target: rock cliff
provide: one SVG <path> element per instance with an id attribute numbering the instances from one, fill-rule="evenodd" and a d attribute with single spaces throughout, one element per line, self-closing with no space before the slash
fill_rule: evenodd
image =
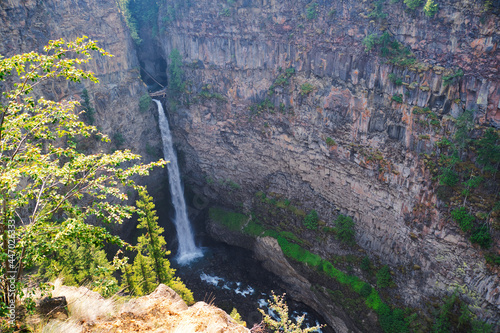
<path id="1" fill-rule="evenodd" d="M 180 149 L 185 155 L 185 172 L 193 188 L 214 202 L 250 213 L 260 209 L 255 196 L 258 191 L 299 204 L 305 212 L 315 208 L 328 227 L 338 213 L 355 217 L 357 244 L 371 256 L 391 266 L 398 286 L 392 295 L 399 295 L 402 305 L 420 308 L 431 298 L 459 288 L 470 301 L 483 309 L 482 317 L 494 322 L 500 317 L 499 273 L 486 264 L 480 248 L 473 245 L 454 223 L 447 220 L 446 210 L 436 197 L 436 186 L 421 156 L 432 152 L 434 144 L 454 127 L 450 122 L 468 109 L 475 110 L 476 124 L 499 126 L 500 88 L 498 38 L 500 20 L 495 13 L 485 11 L 483 2 L 459 1 L 442 1 L 435 18 L 426 17 L 421 10 L 411 11 L 402 3 L 383 3 L 383 13 L 373 3 L 354 1 L 218 1 L 214 3 L 200 0 L 188 7 L 161 6 L 159 16 L 159 42 L 165 60 L 173 49 L 178 49 L 183 57 L 187 87 L 182 99 L 183 106 L 170 109 Z M 302 221 L 281 211 L 268 222 L 285 230 L 299 231 L 310 243 L 310 250 L 325 257 L 353 252 L 340 247 L 333 239 L 319 240 L 316 233 L 301 229 Z M 437 117 L 439 129 L 422 125 L 417 110 L 427 107 Z M 362 41 L 370 35 L 380 38 L 383 30 L 391 44 L 385 49 Z M 497 249 L 500 243 L 495 232 L 493 242 Z M 387 51 L 393 56 L 381 57 Z"/>

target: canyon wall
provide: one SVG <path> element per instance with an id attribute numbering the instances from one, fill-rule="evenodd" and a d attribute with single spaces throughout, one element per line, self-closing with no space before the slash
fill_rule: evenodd
<path id="1" fill-rule="evenodd" d="M 451 121 L 468 109 L 474 110 L 477 124 L 500 126 L 500 53 L 498 49 L 500 22 L 496 14 L 484 11 L 483 2 L 459 1 L 441 1 L 435 18 L 426 17 L 420 8 L 415 11 L 406 10 L 403 3 L 385 3 L 383 9 L 388 15 L 384 20 L 370 15 L 375 10 L 369 2 L 349 1 L 221 1 L 213 2 L 199 0 L 172 15 L 173 5 L 160 7 L 158 40 L 165 60 L 174 48 L 179 50 L 183 58 L 186 88 L 181 106 L 171 106 L 170 112 L 179 146 L 184 155 L 186 180 L 198 194 L 224 206 L 250 213 L 258 209 L 255 196 L 258 191 L 300 205 L 305 212 L 315 209 L 328 227 L 339 212 L 353 217 L 356 223 L 356 243 L 371 256 L 392 267 L 397 287 L 391 294 L 404 306 L 422 307 L 429 299 L 459 289 L 471 303 L 483 309 L 481 316 L 495 323 L 500 317 L 500 279 L 497 270 L 487 266 L 480 248 L 472 244 L 454 223 L 445 218 L 446 209 L 435 195 L 436 186 L 420 155 L 432 153 L 435 142 L 454 129 Z M 361 41 L 369 34 L 380 35 L 383 29 L 404 47 L 409 47 L 417 59 L 414 63 L 392 64 L 373 49 L 368 53 Z M 301 228 L 300 221 L 281 216 L 283 230 L 299 230 L 310 243 L 310 250 L 325 257 L 352 252 L 331 239 L 320 240 L 317 233 Z M 427 107 L 438 116 L 439 127 L 423 126 L 415 107 Z M 391 81 L 390 74 L 402 79 L 398 85 Z M 499 241 L 497 232 L 494 236 L 494 247 L 498 249 Z M 279 226 L 280 215 L 272 222 Z"/>

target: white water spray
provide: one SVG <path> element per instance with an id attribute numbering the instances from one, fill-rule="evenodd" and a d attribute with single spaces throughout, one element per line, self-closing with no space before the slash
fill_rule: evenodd
<path id="1" fill-rule="evenodd" d="M 154 99 L 152 100 L 158 105 L 159 123 L 163 144 L 164 159 L 171 162 L 167 164 L 169 176 L 169 183 L 172 200 L 175 210 L 175 214 L 174 221 L 176 228 L 179 245 L 177 259 L 180 264 L 186 264 L 198 257 L 204 256 L 202 252 L 196 245 L 194 241 L 194 237 L 188 217 L 186 207 L 183 189 L 181 183 L 177 159 L 172 142 L 172 138 L 169 127 L 168 121 L 165 115 L 161 102 Z"/>

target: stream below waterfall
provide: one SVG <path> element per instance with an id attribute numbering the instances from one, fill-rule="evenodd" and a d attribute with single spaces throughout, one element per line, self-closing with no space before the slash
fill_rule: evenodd
<path id="1" fill-rule="evenodd" d="M 188 266 L 181 266 L 173 259 L 171 265 L 177 269 L 176 275 L 180 277 L 193 292 L 195 300 L 200 301 L 211 302 L 229 313 L 236 308 L 249 328 L 261 321 L 262 316 L 256 309 L 260 308 L 267 311 L 267 300 L 271 298 L 272 291 L 279 296 L 286 292 L 280 285 L 278 277 L 264 269 L 258 260 L 254 259 L 251 251 L 215 241 L 207 235 L 201 239 L 203 245 L 204 257 L 194 261 Z M 286 299 L 291 316 L 295 318 L 305 313 L 306 317 L 303 328 L 325 323 L 322 318 L 311 309 L 301 303 L 295 302 L 288 297 Z M 324 328 L 318 332 L 328 333 L 335 332 L 329 328 Z"/>

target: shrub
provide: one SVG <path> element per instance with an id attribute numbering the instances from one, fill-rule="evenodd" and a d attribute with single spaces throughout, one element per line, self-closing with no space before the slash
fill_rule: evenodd
<path id="1" fill-rule="evenodd" d="M 414 10 L 419 6 L 421 5 L 422 0 L 404 0 L 404 2 L 409 9 Z"/>
<path id="2" fill-rule="evenodd" d="M 301 90 L 300 93 L 302 96 L 307 95 L 313 91 L 314 90 L 314 86 L 312 84 L 308 83 L 305 83 L 301 85 L 300 90 Z"/>
<path id="3" fill-rule="evenodd" d="M 392 282 L 392 278 L 391 276 L 389 266 L 385 265 L 378 271 L 376 275 L 377 281 L 377 286 L 380 288 L 386 288 L 390 286 Z"/>
<path id="4" fill-rule="evenodd" d="M 318 215 L 316 211 L 315 210 L 311 210 L 309 214 L 307 214 L 304 220 L 304 224 L 308 230 L 316 230 L 318 227 Z"/>
<path id="5" fill-rule="evenodd" d="M 403 101 L 402 94 L 394 94 L 391 99 L 394 101 L 396 101 L 398 103 L 403 103 Z"/>
<path id="6" fill-rule="evenodd" d="M 362 260 L 360 266 L 360 267 L 363 271 L 367 271 L 367 272 L 371 270 L 371 264 L 370 260 L 368 256 L 365 256 Z"/>
<path id="7" fill-rule="evenodd" d="M 491 265 L 500 265 L 500 255 L 499 255 L 492 253 L 488 253 L 484 255 L 487 263 Z"/>
<path id="8" fill-rule="evenodd" d="M 152 99 L 147 92 L 140 97 L 139 104 L 139 109 L 141 113 L 142 113 L 148 110 L 151 104 L 152 100 Z"/>
<path id="9" fill-rule="evenodd" d="M 360 293 L 361 296 L 366 298 L 371 294 L 372 290 L 372 288 L 370 284 L 366 283 L 365 282 L 361 288 Z"/>
<path id="10" fill-rule="evenodd" d="M 484 248 L 488 248 L 491 246 L 492 238 L 491 240 L 491 235 L 487 224 L 484 224 L 479 227 L 474 229 L 470 238 L 471 242 L 479 244 L 479 245 Z"/>
<path id="11" fill-rule="evenodd" d="M 465 232 L 471 231 L 474 225 L 475 217 L 470 214 L 468 214 L 466 209 L 465 207 L 461 207 L 456 209 L 451 212 L 452 217 L 459 226 Z"/>
<path id="12" fill-rule="evenodd" d="M 385 1 L 386 0 L 379 0 L 374 3 L 374 7 L 372 11 L 369 13 L 368 17 L 378 19 L 384 19 L 387 17 L 387 13 L 384 13 L 383 10 L 383 5 Z"/>
<path id="13" fill-rule="evenodd" d="M 278 296 L 273 293 L 272 296 L 272 300 L 268 300 L 269 308 L 271 312 L 275 314 L 280 318 L 277 320 L 273 319 L 272 317 L 261 309 L 258 309 L 263 317 L 263 322 L 265 323 L 266 327 L 270 328 L 273 332 L 296 333 L 300 333 L 317 332 L 322 326 L 320 325 L 312 327 L 305 328 L 301 328 L 302 325 L 305 318 L 305 314 L 296 318 L 295 317 L 296 323 L 293 322 L 290 318 L 288 307 L 284 300 L 284 296 Z"/>
<path id="14" fill-rule="evenodd" d="M 427 1 L 424 7 L 424 12 L 426 16 L 431 17 L 432 17 L 437 13 L 438 9 L 438 5 L 432 0 L 427 0 Z"/>
<path id="15" fill-rule="evenodd" d="M 463 76 L 464 74 L 463 70 L 462 69 L 458 69 L 455 73 L 451 74 L 452 75 L 443 76 L 443 84 L 445 87 L 450 84 L 454 83 L 457 79 L 458 78 Z"/>
<path id="16" fill-rule="evenodd" d="M 115 132 L 113 135 L 113 141 L 116 146 L 117 147 L 121 147 L 125 142 L 126 141 L 125 138 L 121 132 Z"/>
<path id="17" fill-rule="evenodd" d="M 390 81 L 394 84 L 398 86 L 401 86 L 403 81 L 401 81 L 403 80 L 395 75 L 396 74 L 390 73 L 388 77 Z"/>
<path id="18" fill-rule="evenodd" d="M 337 145 L 335 141 L 335 140 L 330 137 L 327 137 L 325 141 L 326 141 L 326 144 L 330 147 Z"/>
<path id="19" fill-rule="evenodd" d="M 459 179 L 458 175 L 455 171 L 450 168 L 444 168 L 442 173 L 439 177 L 439 181 L 441 185 L 446 185 L 452 187 L 456 185 L 458 183 Z"/>
<path id="20" fill-rule="evenodd" d="M 378 44 L 378 36 L 375 34 L 369 34 L 363 39 L 362 43 L 365 47 L 365 52 L 370 52 L 373 48 L 374 46 Z"/>
<path id="21" fill-rule="evenodd" d="M 238 312 L 236 308 L 233 308 L 233 309 L 230 314 L 230 317 L 236 321 L 239 324 L 246 327 L 246 322 L 242 320 L 242 318 L 240 314 Z"/>
<path id="22" fill-rule="evenodd" d="M 308 20 L 311 20 L 316 18 L 318 14 L 317 11 L 318 4 L 314 2 L 312 2 L 306 6 L 306 16 Z"/>
<path id="23" fill-rule="evenodd" d="M 409 328 L 408 324 L 405 320 L 403 310 L 399 309 L 390 309 L 390 307 L 385 304 L 383 304 L 378 312 L 379 316 L 379 321 L 382 328 L 386 333 L 402 333 L 409 332 Z"/>
<path id="24" fill-rule="evenodd" d="M 339 215 L 335 221 L 337 238 L 343 243 L 351 245 L 355 243 L 355 235 L 354 222 L 350 216 Z"/>

